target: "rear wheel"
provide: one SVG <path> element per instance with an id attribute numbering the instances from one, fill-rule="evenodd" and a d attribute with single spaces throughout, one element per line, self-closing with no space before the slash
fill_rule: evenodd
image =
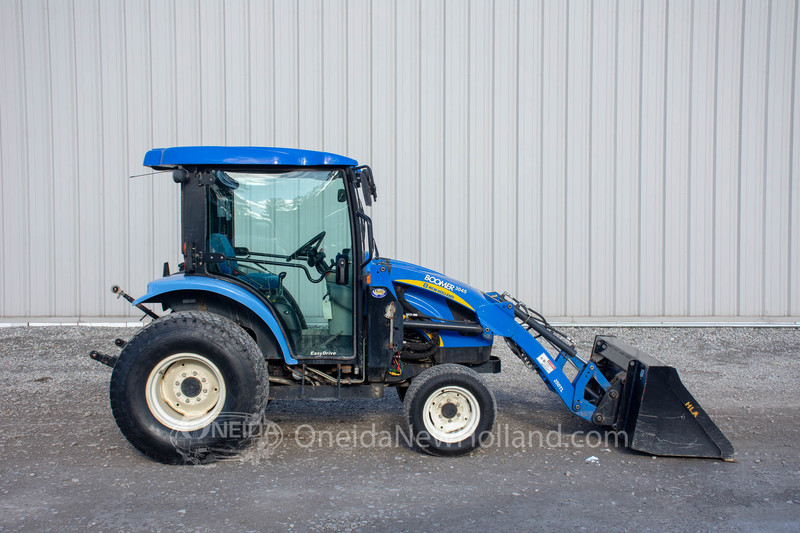
<path id="1" fill-rule="evenodd" d="M 484 435 L 492 430 L 496 415 L 496 402 L 493 394 L 485 385 L 478 374 L 467 367 L 454 364 L 442 364 L 433 367 L 425 371 L 413 380 L 405 395 L 404 404 L 405 417 L 413 436 L 415 445 L 422 450 L 433 455 L 459 455 L 467 453 L 479 446 Z"/>
<path id="2" fill-rule="evenodd" d="M 125 437 L 145 455 L 166 463 L 190 463 L 209 462 L 233 453 L 257 433 L 268 396 L 268 378 L 264 358 L 254 341 L 244 330 L 228 319 L 209 313 L 187 311 L 173 313 L 148 325 L 125 346 L 113 371 L 110 388 L 111 407 L 117 424 Z"/>

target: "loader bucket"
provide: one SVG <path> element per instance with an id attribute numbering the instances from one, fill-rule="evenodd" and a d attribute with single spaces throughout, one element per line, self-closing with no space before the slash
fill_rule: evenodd
<path id="1" fill-rule="evenodd" d="M 612 425 L 619 432 L 624 432 L 629 448 L 653 455 L 713 458 L 732 460 L 734 451 L 732 445 L 682 383 L 675 368 L 612 336 L 596 336 L 591 360 L 611 383 L 612 387 L 598 406 L 597 422 Z"/>

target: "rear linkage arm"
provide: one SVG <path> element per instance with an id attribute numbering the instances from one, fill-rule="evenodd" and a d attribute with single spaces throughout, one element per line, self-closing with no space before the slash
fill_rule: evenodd
<path id="1" fill-rule="evenodd" d="M 125 292 L 117 285 L 113 285 L 111 288 L 111 292 L 119 297 L 123 298 L 130 303 L 155 320 L 160 317 L 142 304 L 134 304 L 135 299 Z M 89 355 L 90 358 L 112 368 L 115 366 L 118 360 L 118 356 L 109 355 L 95 350 L 92 350 Z M 124 348 L 127 342 L 122 339 L 118 338 L 114 342 L 118 348 Z"/>

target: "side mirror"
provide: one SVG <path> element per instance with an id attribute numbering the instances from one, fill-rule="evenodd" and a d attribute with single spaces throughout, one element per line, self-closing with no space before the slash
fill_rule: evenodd
<path id="1" fill-rule="evenodd" d="M 338 254 L 336 257 L 336 277 L 335 281 L 337 285 L 349 285 L 349 262 L 347 254 Z"/>
<path id="2" fill-rule="evenodd" d="M 373 200 L 377 200 L 377 195 L 376 188 L 371 168 L 365 164 L 364 166 L 356 167 L 354 170 L 358 172 L 358 182 L 362 190 L 365 205 L 371 206 Z"/>
<path id="3" fill-rule="evenodd" d="M 346 192 L 345 189 L 339 189 L 337 195 L 337 201 L 340 203 L 345 203 L 347 200 Z"/>
<path id="4" fill-rule="evenodd" d="M 372 196 L 373 200 L 377 200 L 377 190 L 375 182 L 373 173 L 370 167 L 367 167 L 368 177 L 368 183 L 369 187 L 368 192 Z"/>
<path id="5" fill-rule="evenodd" d="M 366 177 L 366 172 L 362 171 L 361 176 L 361 186 L 363 199 L 366 206 L 372 206 L 372 198 L 369 191 L 369 183 Z"/>

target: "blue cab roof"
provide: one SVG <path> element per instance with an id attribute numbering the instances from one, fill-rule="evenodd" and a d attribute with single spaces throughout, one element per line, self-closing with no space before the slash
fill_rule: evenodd
<path id="1" fill-rule="evenodd" d="M 284 166 L 355 166 L 359 163 L 353 159 L 332 153 L 286 148 L 262 147 L 245 146 L 241 147 L 227 146 L 187 146 L 183 147 L 160 148 L 150 150 L 146 153 L 143 165 L 156 169 L 198 165 L 247 166 L 267 165 Z"/>

